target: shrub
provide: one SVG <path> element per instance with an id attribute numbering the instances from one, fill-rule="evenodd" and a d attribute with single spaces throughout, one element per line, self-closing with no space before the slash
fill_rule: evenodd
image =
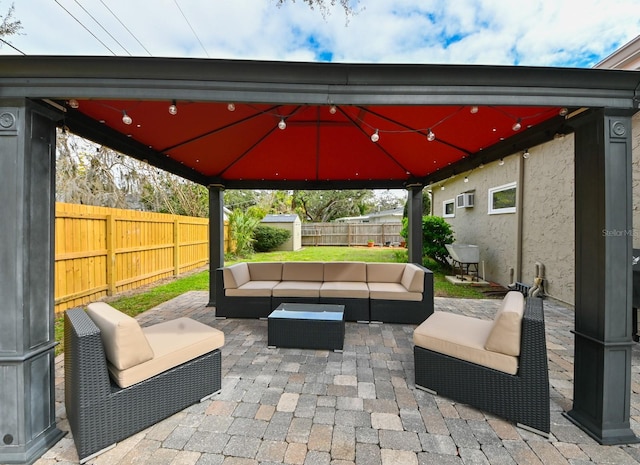
<path id="1" fill-rule="evenodd" d="M 449 255 L 444 244 L 454 243 L 454 236 L 451 227 L 442 217 L 428 215 L 422 217 L 423 255 L 432 259 L 443 266 L 447 267 L 448 263 L 446 259 Z M 403 226 L 400 235 L 406 239 L 408 235 L 408 219 L 403 217 Z"/>
<path id="2" fill-rule="evenodd" d="M 253 236 L 255 241 L 253 245 L 255 250 L 258 252 L 267 252 L 276 248 L 288 240 L 291 236 L 291 232 L 287 230 L 263 225 L 258 225 L 254 230 L 254 234 Z"/>
<path id="3" fill-rule="evenodd" d="M 232 241 L 235 242 L 235 252 L 238 257 L 249 257 L 254 251 L 253 244 L 255 240 L 253 236 L 254 230 L 258 226 L 260 219 L 252 215 L 246 213 L 240 209 L 235 209 L 229 216 L 229 228 Z"/>

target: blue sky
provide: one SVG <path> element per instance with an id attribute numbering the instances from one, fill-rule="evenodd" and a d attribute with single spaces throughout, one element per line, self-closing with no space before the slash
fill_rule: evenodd
<path id="1" fill-rule="evenodd" d="M 276 0 L 13 0 L 16 18 L 23 22 L 22 35 L 9 38 L 12 44 L 26 55 L 102 55 L 221 58 L 311 61 L 514 65 L 590 67 L 640 34 L 640 0 L 555 0 L 533 1 L 479 0 L 361 0 L 352 2 L 356 13 L 347 17 L 340 6 L 330 7 L 323 15 L 318 8 L 312 10 L 301 0 L 294 3 L 289 0 L 279 7 Z M 3 44 L 0 54 L 19 54 L 15 50 Z M 4 14 L 12 2 L 0 0 L 0 12 Z"/>

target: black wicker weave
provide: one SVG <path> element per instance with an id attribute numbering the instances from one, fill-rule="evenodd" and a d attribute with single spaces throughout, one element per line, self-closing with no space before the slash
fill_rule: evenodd
<path id="1" fill-rule="evenodd" d="M 519 369 L 517 375 L 512 375 L 461 360 L 416 346 L 414 348 L 415 374 L 415 384 L 433 391 L 442 396 L 500 416 L 540 432 L 548 434 L 550 430 L 549 384 L 543 306 L 541 298 L 527 298 L 522 323 L 521 351 L 519 359 Z"/>
<path id="2" fill-rule="evenodd" d="M 99 330 L 83 309 L 73 309 L 65 313 L 64 329 L 65 337 L 65 402 L 68 419 L 81 463 L 105 448 L 134 434 L 176 413 L 221 389 L 221 353 L 218 349 L 130 387 L 121 389 L 110 380 Z"/>
<path id="3" fill-rule="evenodd" d="M 344 305 L 308 304 L 282 303 L 268 318 L 268 346 L 273 347 L 336 350 L 343 350 L 345 332 Z M 307 313 L 316 313 L 321 316 L 313 318 L 308 318 Z M 333 313 L 334 317 L 325 319 L 321 315 L 327 315 L 327 312 Z M 274 317 L 275 314 L 281 314 L 278 318 Z"/>

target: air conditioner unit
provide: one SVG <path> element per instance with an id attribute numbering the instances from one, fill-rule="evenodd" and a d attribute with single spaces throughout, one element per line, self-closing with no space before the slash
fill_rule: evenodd
<path id="1" fill-rule="evenodd" d="M 456 204 L 457 208 L 467 208 L 474 207 L 474 193 L 471 193 L 467 192 L 469 193 L 464 193 L 457 195 L 456 200 Z"/>

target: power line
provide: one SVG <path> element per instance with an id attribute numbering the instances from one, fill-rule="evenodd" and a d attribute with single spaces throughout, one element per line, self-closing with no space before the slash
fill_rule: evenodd
<path id="1" fill-rule="evenodd" d="M 25 56 L 26 56 L 26 53 L 25 53 L 7 41 L 1 38 L 0 37 L 0 41 Z"/>
<path id="2" fill-rule="evenodd" d="M 70 16 L 100 43 L 115 56 L 117 56 L 115 52 L 112 50 L 102 41 L 88 28 L 77 18 L 68 10 L 61 4 L 60 4 L 58 0 L 53 0 Z"/>
<path id="3" fill-rule="evenodd" d="M 109 31 L 86 9 L 82 6 L 78 0 L 74 0 L 77 5 L 107 34 L 130 56 L 131 56 L 131 54 Z"/>
<path id="4" fill-rule="evenodd" d="M 210 57 L 207 51 L 199 37 L 187 18 L 186 16 L 179 5 L 177 0 L 174 0 L 174 2 L 177 7 L 194 35 L 200 44 L 205 53 L 208 58 L 210 58 Z"/>
<path id="5" fill-rule="evenodd" d="M 122 26 L 136 41 L 147 53 L 150 57 L 152 54 L 141 42 L 132 32 L 120 19 L 106 4 L 103 0 L 99 0 L 103 5 L 114 17 Z"/>

